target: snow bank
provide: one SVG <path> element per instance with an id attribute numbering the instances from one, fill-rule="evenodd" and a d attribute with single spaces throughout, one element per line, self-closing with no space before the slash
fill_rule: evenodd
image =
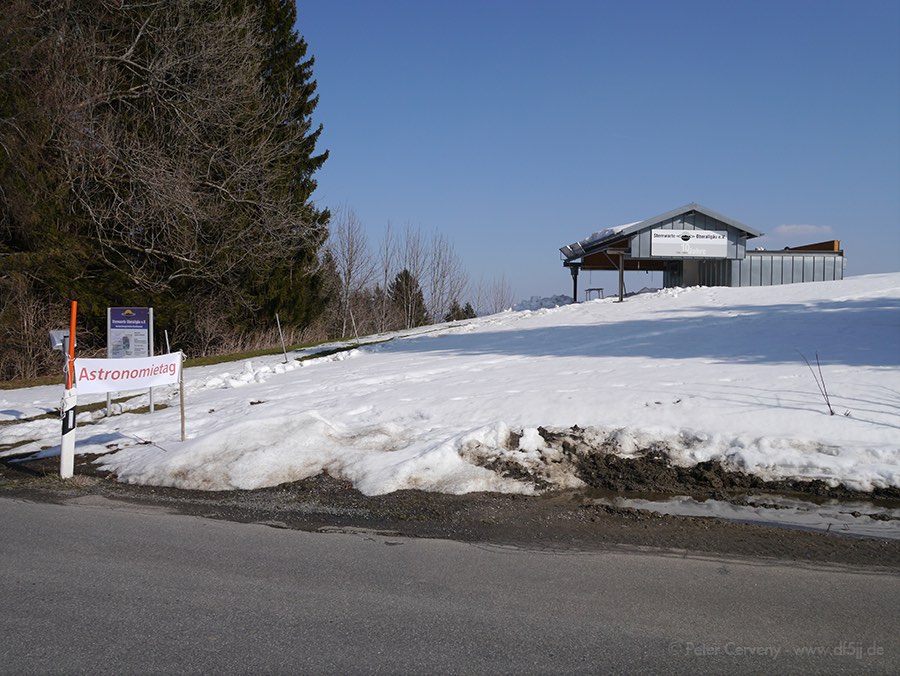
<path id="1" fill-rule="evenodd" d="M 76 452 L 105 454 L 98 461 L 124 481 L 205 489 L 256 488 L 304 478 L 325 471 L 353 482 L 363 493 L 374 494 L 409 488 L 458 493 L 484 490 L 531 493 L 536 484 L 501 476 L 517 466 L 551 486 L 579 485 L 571 464 L 559 450 L 544 442 L 537 427 L 565 429 L 575 425 L 588 429 L 597 446 L 626 455 L 663 445 L 674 462 L 687 465 L 710 460 L 769 479 L 818 479 L 863 490 L 900 484 L 900 273 L 849 278 L 843 281 L 758 288 L 686 288 L 632 296 L 624 303 L 596 302 L 507 313 L 395 335 L 389 343 L 359 347 L 302 362 L 277 356 L 186 370 L 188 442 L 180 443 L 176 389 L 161 388 L 156 401 L 171 405 L 150 415 L 127 412 L 147 402 L 143 395 L 123 404 L 123 414 L 105 418 L 100 412 L 79 414 Z M 0 455 L 59 452 L 59 420 L 35 416 L 55 406 L 62 392 L 57 387 L 0 392 L 0 415 L 11 422 L 0 427 Z M 813 360 L 818 351 L 835 415 L 831 417 L 801 354 Z"/>
<path id="2" fill-rule="evenodd" d="M 566 295 L 555 295 L 557 296 L 545 297 L 533 296 L 527 300 L 523 300 L 512 307 L 514 311 L 549 309 L 567 305 L 572 303 L 572 298 Z"/>

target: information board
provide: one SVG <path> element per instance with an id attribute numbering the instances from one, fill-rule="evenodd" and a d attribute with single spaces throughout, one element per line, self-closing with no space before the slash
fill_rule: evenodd
<path id="1" fill-rule="evenodd" d="M 150 338 L 152 327 L 152 317 L 151 308 L 108 308 L 108 357 L 116 359 L 121 358 L 143 358 L 152 356 L 151 351 Z"/>

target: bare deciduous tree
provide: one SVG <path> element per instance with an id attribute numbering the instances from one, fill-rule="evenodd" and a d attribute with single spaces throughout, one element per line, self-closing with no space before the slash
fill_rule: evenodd
<path id="1" fill-rule="evenodd" d="M 207 0 L 8 0 L 0 13 L 0 287 L 11 290 L 15 274 L 25 273 L 27 297 L 56 303 L 80 290 L 85 322 L 99 323 L 105 303 L 154 298 L 168 304 L 168 317 L 194 348 L 209 349 L 218 325 L 237 344 L 256 329 L 258 311 L 290 313 L 295 323 L 314 321 L 323 300 L 317 253 L 326 237 L 327 211 L 319 211 L 309 199 L 315 185 L 312 176 L 328 154 L 314 155 L 319 132 L 311 129 L 316 87 L 304 41 L 295 34 L 293 3 Z M 206 327 L 177 316 L 176 310 L 195 318 L 203 314 Z M 19 321 L 6 311 L 2 331 Z M 204 307 L 203 313 L 189 312 L 191 303 Z"/>
<path id="2" fill-rule="evenodd" d="M 183 276 L 221 283 L 249 263 L 265 268 L 296 247 L 305 232 L 290 194 L 284 191 L 278 171 L 283 146 L 302 143 L 302 129 L 293 127 L 298 137 L 285 139 L 278 121 L 288 119 L 295 103 L 290 96 L 271 98 L 258 75 L 264 47 L 253 13 L 235 17 L 219 11 L 199 22 L 189 14 L 207 9 L 199 2 L 194 10 L 187 4 L 167 13 L 151 11 L 127 41 L 112 39 L 93 15 L 63 19 L 55 46 L 47 55 L 52 61 L 46 90 L 58 115 L 54 138 L 74 196 L 86 215 L 108 264 L 120 270 L 142 287 L 157 288 Z M 118 21 L 139 21 L 144 13 L 132 17 L 116 3 L 101 0 Z M 146 110 L 156 111 L 148 120 Z"/>
<path id="3" fill-rule="evenodd" d="M 19 378 L 31 378 L 48 373 L 62 373 L 63 363 L 62 358 L 51 351 L 48 345 L 48 332 L 52 329 L 59 329 L 66 326 L 64 313 L 50 304 L 47 298 L 37 296 L 25 279 L 20 276 L 11 275 L 0 279 L 0 343 L 4 347 L 0 352 L 0 380 Z"/>
<path id="4" fill-rule="evenodd" d="M 394 311 L 387 292 L 389 286 L 397 272 L 397 260 L 399 255 L 398 244 L 392 223 L 388 222 L 379 246 L 377 257 L 377 265 L 378 287 L 374 300 L 377 305 L 376 328 L 377 332 L 384 332 L 393 324 L 392 319 Z"/>
<path id="5" fill-rule="evenodd" d="M 352 301 L 366 289 L 372 280 L 374 273 L 372 258 L 368 246 L 368 239 L 362 224 L 353 210 L 347 207 L 342 207 L 336 211 L 332 226 L 329 247 L 341 285 L 340 298 L 341 337 L 347 336 L 348 328 L 353 328 L 354 333 L 358 333 Z"/>
<path id="6" fill-rule="evenodd" d="M 453 246 L 445 236 L 439 233 L 433 233 L 431 237 L 428 265 L 428 296 L 427 301 L 429 316 L 432 323 L 442 322 L 448 313 L 452 303 L 461 301 L 468 284 L 467 277 L 461 261 L 457 255 Z"/>
<path id="7" fill-rule="evenodd" d="M 477 312 L 479 316 L 498 313 L 511 308 L 515 302 L 513 292 L 504 275 L 487 280 L 481 276 L 475 292 L 475 296 Z"/>

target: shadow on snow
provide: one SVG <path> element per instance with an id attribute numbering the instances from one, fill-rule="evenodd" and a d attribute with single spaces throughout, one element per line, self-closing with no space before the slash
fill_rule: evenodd
<path id="1" fill-rule="evenodd" d="M 760 364 L 803 363 L 801 352 L 814 364 L 817 351 L 823 366 L 896 367 L 900 364 L 900 299 L 888 298 L 851 301 L 824 301 L 806 305 L 691 307 L 674 310 L 679 316 L 671 317 L 672 309 L 665 309 L 667 317 L 607 322 L 601 314 L 596 323 L 452 334 L 395 341 L 384 349 L 393 352 L 427 352 L 544 357 L 602 357 L 709 360 L 725 363 Z M 616 306 L 610 303 L 608 314 L 614 319 Z"/>

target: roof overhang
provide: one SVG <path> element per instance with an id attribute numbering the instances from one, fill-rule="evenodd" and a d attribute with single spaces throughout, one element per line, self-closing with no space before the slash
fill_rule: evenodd
<path id="1" fill-rule="evenodd" d="M 747 239 L 761 236 L 763 233 L 729 217 L 723 215 L 696 203 L 692 203 L 641 221 L 602 230 L 581 241 L 559 248 L 566 262 L 581 258 L 592 253 L 603 250 L 639 231 L 650 228 L 657 224 L 679 216 L 695 213 L 699 213 L 733 227 L 743 232 Z"/>

